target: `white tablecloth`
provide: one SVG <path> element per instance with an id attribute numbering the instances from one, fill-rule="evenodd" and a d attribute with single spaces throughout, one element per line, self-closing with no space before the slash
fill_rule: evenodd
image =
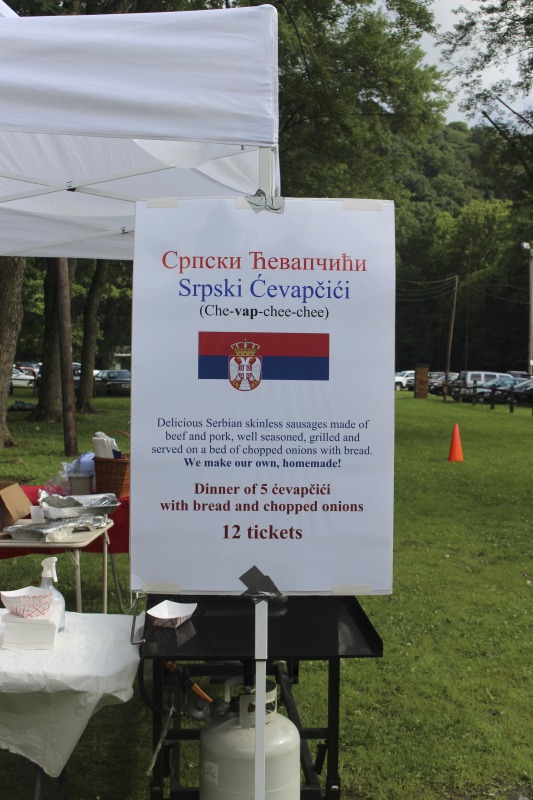
<path id="1" fill-rule="evenodd" d="M 58 634 L 56 646 L 51 650 L 6 650 L 2 648 L 4 626 L 1 619 L 6 610 L 0 610 L 0 747 L 25 756 L 54 778 L 61 773 L 92 715 L 103 706 L 127 701 L 133 696 L 133 685 L 139 661 L 138 647 L 130 644 L 131 617 L 118 615 L 86 614 L 67 612 L 65 630 Z"/>

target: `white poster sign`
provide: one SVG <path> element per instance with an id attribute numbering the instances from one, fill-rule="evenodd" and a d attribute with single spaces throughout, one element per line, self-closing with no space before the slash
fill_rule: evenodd
<path id="1" fill-rule="evenodd" d="M 243 593 L 239 577 L 254 565 L 271 578 L 282 593 L 388 594 L 392 589 L 393 459 L 394 408 L 391 376 L 394 370 L 394 208 L 389 201 L 286 199 L 283 212 L 254 211 L 245 200 L 172 200 L 138 204 L 134 269 L 131 488 L 131 589 L 173 593 Z"/>

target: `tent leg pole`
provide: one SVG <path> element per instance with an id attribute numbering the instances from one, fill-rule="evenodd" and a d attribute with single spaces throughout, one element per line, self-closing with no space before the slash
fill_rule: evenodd
<path id="1" fill-rule="evenodd" d="M 271 147 L 261 147 L 259 150 L 259 187 L 265 194 L 268 197 L 274 195 L 274 182 L 275 160 L 275 150 Z"/>

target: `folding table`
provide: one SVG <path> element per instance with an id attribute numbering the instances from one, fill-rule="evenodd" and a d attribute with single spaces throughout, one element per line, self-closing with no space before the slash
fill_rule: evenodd
<path id="1" fill-rule="evenodd" d="M 45 558 L 52 553 L 63 551 L 67 552 L 73 562 L 75 573 L 76 597 L 76 612 L 82 612 L 81 563 L 81 551 L 100 537 L 102 542 L 103 578 L 102 594 L 103 604 L 103 612 L 107 614 L 107 557 L 109 540 L 108 531 L 113 525 L 113 521 L 109 519 L 105 525 L 92 531 L 84 531 L 76 532 L 64 541 L 54 542 L 18 541 L 11 538 L 0 539 L 0 558 L 4 557 L 3 552 L 9 551 L 9 558 L 17 555 L 42 554 Z"/>
<path id="2" fill-rule="evenodd" d="M 6 612 L 3 608 L 0 612 L 0 747 L 27 758 L 37 765 L 34 800 L 42 800 L 43 772 L 53 777 L 61 776 L 72 753 L 92 716 L 103 706 L 129 701 L 133 694 L 133 684 L 139 661 L 138 648 L 130 643 L 131 618 L 123 615 L 81 614 L 67 611 L 64 631 L 58 634 L 55 647 L 50 650 L 7 650 L 2 647 L 4 626 L 1 619 Z"/>

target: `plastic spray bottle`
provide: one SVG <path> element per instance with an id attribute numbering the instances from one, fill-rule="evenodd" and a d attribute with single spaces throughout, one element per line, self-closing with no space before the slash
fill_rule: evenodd
<path id="1" fill-rule="evenodd" d="M 54 582 L 58 582 L 56 568 L 57 557 L 50 557 L 43 560 L 41 563 L 43 569 L 42 573 L 41 588 L 51 588 L 53 596 L 52 603 L 52 609 L 61 608 L 60 621 L 58 631 L 62 631 L 65 626 L 65 601 L 63 596 L 54 586 Z"/>

